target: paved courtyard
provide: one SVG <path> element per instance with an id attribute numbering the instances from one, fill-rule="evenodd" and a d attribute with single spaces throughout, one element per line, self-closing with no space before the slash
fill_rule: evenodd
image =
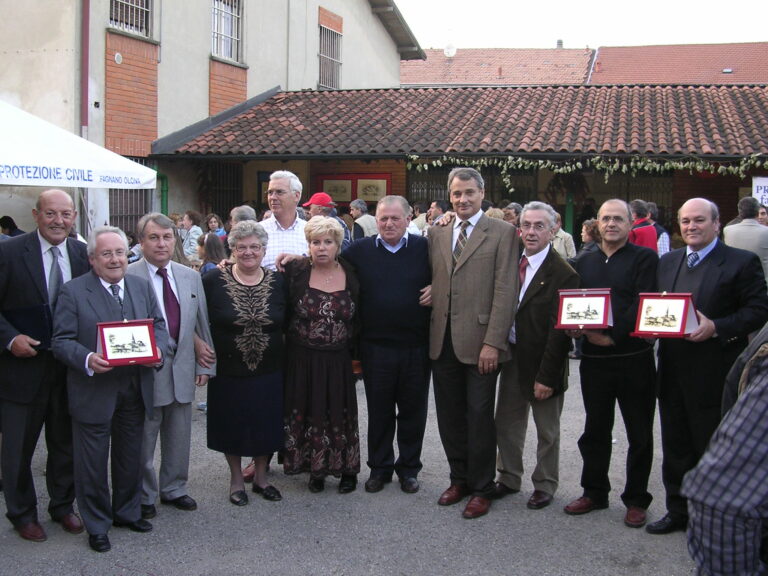
<path id="1" fill-rule="evenodd" d="M 185 512 L 159 505 L 153 533 L 139 534 L 122 529 L 111 530 L 112 551 L 101 555 L 89 550 L 86 535 L 68 535 L 48 519 L 44 479 L 44 451 L 39 446 L 33 469 L 40 499 L 41 519 L 49 537 L 42 545 L 21 540 L 6 521 L 0 532 L 0 576 L 78 575 L 82 576 L 327 575 L 591 575 L 651 575 L 676 576 L 692 574 L 695 568 L 687 553 L 684 534 L 657 536 L 623 526 L 624 509 L 620 500 L 627 443 L 618 413 L 611 480 L 614 487 L 609 508 L 580 517 L 565 516 L 561 508 L 581 493 L 579 482 L 581 463 L 577 442 L 584 423 L 578 376 L 578 361 L 571 361 L 571 388 L 567 391 L 562 425 L 561 484 L 552 506 L 536 512 L 524 506 L 532 488 L 527 478 L 522 493 L 495 503 L 488 516 L 471 521 L 461 518 L 462 505 L 444 508 L 435 502 L 448 483 L 448 470 L 438 435 L 434 406 L 431 401 L 420 480 L 422 489 L 416 495 L 405 495 L 394 482 L 378 494 L 367 494 L 362 487 L 368 472 L 364 468 L 357 491 L 348 495 L 337 494 L 335 480 L 328 480 L 325 493 L 309 494 L 304 476 L 287 477 L 273 467 L 271 480 L 285 496 L 282 502 L 272 504 L 252 494 L 249 506 L 238 508 L 228 502 L 228 472 L 223 456 L 206 449 L 206 416 L 195 409 L 193 417 L 193 447 L 190 493 L 200 504 L 196 512 Z M 661 459 L 657 417 L 656 428 L 656 451 L 650 489 L 655 498 L 648 513 L 652 521 L 664 514 L 660 469 Z M 362 449 L 365 460 L 366 408 L 362 383 L 358 383 Z M 534 432 L 532 422 L 528 437 L 526 467 L 534 462 Z M 206 399 L 202 389 L 197 400 Z"/>

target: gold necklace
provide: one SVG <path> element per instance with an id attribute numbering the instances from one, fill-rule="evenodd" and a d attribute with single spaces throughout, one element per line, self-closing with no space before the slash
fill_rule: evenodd
<path id="1" fill-rule="evenodd" d="M 258 280 L 252 283 L 244 282 L 237 273 L 236 268 L 236 264 L 232 268 L 232 272 L 235 279 L 241 284 L 248 286 L 254 286 L 259 284 L 263 278 L 264 273 L 260 266 L 258 270 L 260 272 L 260 276 L 259 276 Z"/>

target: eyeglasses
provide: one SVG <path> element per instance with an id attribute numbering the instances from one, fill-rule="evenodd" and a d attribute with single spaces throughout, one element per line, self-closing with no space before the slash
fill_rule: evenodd
<path id="1" fill-rule="evenodd" d="M 233 250 L 239 254 L 247 253 L 245 252 L 250 251 L 256 253 L 262 250 L 262 246 L 257 244 L 252 245 L 247 245 L 249 246 L 241 245 L 237 245 Z"/>
<path id="2" fill-rule="evenodd" d="M 126 250 L 119 249 L 114 251 L 104 251 L 99 253 L 99 257 L 106 260 L 110 260 L 114 257 L 121 258 L 126 256 L 127 252 Z"/>
<path id="3" fill-rule="evenodd" d="M 286 190 L 273 190 L 271 189 L 267 191 L 267 195 L 270 196 L 282 196 L 286 195 L 290 191 Z"/>
<path id="4" fill-rule="evenodd" d="M 620 215 L 614 216 L 606 215 L 600 217 L 600 222 L 606 224 L 612 221 L 618 224 L 619 224 L 623 223 L 627 221 L 623 216 L 618 216 Z"/>
<path id="5" fill-rule="evenodd" d="M 523 222 L 520 227 L 524 230 L 529 230 L 533 229 L 537 232 L 542 232 L 549 229 L 547 226 L 541 223 L 535 223 Z"/>

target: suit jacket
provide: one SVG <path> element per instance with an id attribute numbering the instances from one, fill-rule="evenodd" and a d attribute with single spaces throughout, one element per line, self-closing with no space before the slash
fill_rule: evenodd
<path id="1" fill-rule="evenodd" d="M 745 219 L 740 223 L 727 226 L 724 230 L 724 235 L 725 243 L 730 246 L 754 252 L 759 257 L 765 275 L 768 279 L 768 227 L 761 225 L 757 220 L 751 219 Z"/>
<path id="2" fill-rule="evenodd" d="M 153 386 L 155 369 L 147 366 L 121 366 L 102 374 L 88 375 L 85 367 L 88 354 L 97 350 L 97 323 L 119 321 L 123 319 L 116 307 L 111 295 L 101 284 L 95 273 L 89 273 L 65 284 L 57 302 L 56 315 L 54 321 L 53 354 L 68 367 L 67 378 L 70 412 L 73 419 L 86 423 L 100 423 L 109 422 L 114 414 L 118 392 L 117 382 L 126 376 L 128 371 L 138 371 L 142 396 L 147 413 L 151 415 L 153 406 Z M 168 335 L 163 317 L 156 298 L 154 290 L 147 280 L 126 274 L 123 309 L 126 320 L 153 318 L 156 342 L 164 357 L 168 354 Z"/>
<path id="3" fill-rule="evenodd" d="M 46 281 L 39 237 L 36 230 L 0 243 L 0 373 L 4 374 L 0 382 L 0 398 L 19 403 L 28 403 L 35 397 L 39 389 L 47 353 L 42 353 L 30 358 L 16 358 L 6 347 L 20 333 L 2 313 L 15 310 L 39 308 L 40 312 L 49 304 Z M 72 278 L 79 277 L 89 270 L 86 245 L 69 237 L 66 241 L 66 247 L 70 262 Z M 49 327 L 52 333 L 52 323 Z"/>
<path id="4" fill-rule="evenodd" d="M 195 376 L 205 374 L 213 377 L 216 373 L 215 364 L 209 368 L 203 368 L 196 361 L 194 347 L 194 338 L 195 334 L 213 348 L 209 323 L 206 299 L 200 274 L 189 268 L 175 262 L 169 262 L 176 285 L 180 309 L 180 323 L 179 338 L 177 342 L 170 340 L 168 354 L 161 369 L 155 374 L 154 385 L 154 407 L 167 406 L 175 401 L 182 404 L 192 402 L 195 397 Z M 151 282 L 149 269 L 144 259 L 128 265 L 127 274 L 141 277 Z"/>
<path id="5" fill-rule="evenodd" d="M 553 396 L 562 393 L 567 389 L 569 339 L 563 330 L 553 329 L 557 321 L 559 301 L 558 289 L 576 289 L 579 284 L 579 276 L 554 249 L 552 247 L 531 281 L 517 308 L 515 319 L 516 343 L 514 353 L 517 359 L 517 382 L 532 401 L 534 385 L 537 382 L 554 389 Z"/>
<path id="6" fill-rule="evenodd" d="M 519 281 L 517 270 L 517 262 L 519 237 L 515 227 L 506 222 L 482 215 L 471 233 L 455 268 L 452 263 L 453 243 L 453 226 L 432 227 L 428 236 L 432 271 L 432 314 L 430 332 L 430 356 L 433 360 L 439 357 L 443 344 L 446 328 L 450 324 L 454 352 L 461 363 L 476 364 L 483 345 L 487 344 L 499 349 L 499 363 L 511 358 L 508 338 L 515 312 Z"/>

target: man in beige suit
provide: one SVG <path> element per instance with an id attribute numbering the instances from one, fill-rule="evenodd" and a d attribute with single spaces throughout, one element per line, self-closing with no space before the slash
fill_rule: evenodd
<path id="1" fill-rule="evenodd" d="M 761 225 L 758 220 L 760 205 L 757 199 L 753 197 L 744 197 L 738 201 L 738 214 L 741 219 L 740 223 L 730 225 L 724 228 L 724 240 L 726 245 L 751 251 L 759 256 L 766 279 L 768 276 L 768 227 Z"/>
<path id="2" fill-rule="evenodd" d="M 453 505 L 472 495 L 462 515 L 466 518 L 476 518 L 487 513 L 495 493 L 494 477 L 496 444 L 494 418 L 496 383 L 500 364 L 510 358 L 508 337 L 514 316 L 518 286 L 518 276 L 515 264 L 519 251 L 517 229 L 504 221 L 485 217 L 480 208 L 484 195 L 484 182 L 479 172 L 470 168 L 456 168 L 449 173 L 448 183 L 450 199 L 457 217 L 450 225 L 434 227 L 428 236 L 432 266 L 432 320 L 430 334 L 430 357 L 433 361 L 433 378 L 439 430 L 450 468 L 451 485 L 438 500 L 439 505 Z"/>

